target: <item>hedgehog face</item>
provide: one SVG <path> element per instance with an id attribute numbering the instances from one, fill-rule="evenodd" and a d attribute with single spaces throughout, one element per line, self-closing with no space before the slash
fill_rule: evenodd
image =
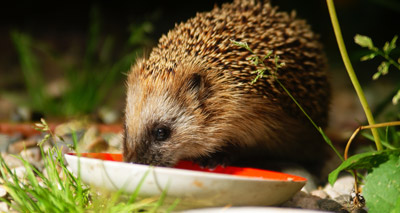
<path id="1" fill-rule="evenodd" d="M 210 146 L 205 146 L 204 141 L 200 140 L 206 134 L 202 125 L 203 114 L 199 106 L 201 103 L 200 99 L 205 99 L 201 95 L 204 89 L 202 77 L 193 67 L 185 67 L 186 71 L 189 69 L 194 72 L 180 72 L 180 68 L 177 68 L 176 73 L 151 74 L 145 69 L 144 63 L 140 63 L 134 67 L 128 77 L 127 100 L 125 115 L 125 133 L 123 147 L 124 160 L 130 162 L 160 166 L 174 166 L 179 160 L 195 158 L 209 154 Z"/>

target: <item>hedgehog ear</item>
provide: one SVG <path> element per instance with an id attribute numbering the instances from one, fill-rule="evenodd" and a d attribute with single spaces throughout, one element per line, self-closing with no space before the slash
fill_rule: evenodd
<path id="1" fill-rule="evenodd" d="M 197 93 L 199 92 L 202 86 L 203 80 L 201 75 L 197 73 L 191 75 L 188 82 L 187 81 L 189 91 L 191 91 Z"/>

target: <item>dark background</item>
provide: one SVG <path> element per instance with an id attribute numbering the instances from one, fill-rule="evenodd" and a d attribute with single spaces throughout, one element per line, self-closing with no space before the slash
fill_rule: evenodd
<path id="1" fill-rule="evenodd" d="M 93 7 L 98 7 L 101 14 L 102 33 L 110 33 L 116 36 L 120 42 L 128 39 L 128 28 L 131 23 L 140 23 L 144 21 L 151 21 L 155 30 L 148 36 L 155 44 L 159 37 L 173 27 L 175 23 L 184 21 L 193 16 L 198 12 L 209 11 L 216 5 L 220 5 L 224 2 L 231 2 L 226 0 L 180 1 L 173 0 L 165 1 L 78 1 L 41 1 L 15 0 L 0 3 L 0 90 L 7 91 L 13 91 L 24 90 L 24 86 L 16 52 L 10 37 L 10 30 L 17 30 L 29 34 L 35 39 L 49 43 L 59 52 L 67 51 L 72 55 L 80 55 L 79 45 L 84 47 L 89 25 L 90 12 Z M 364 85 L 376 84 L 370 79 L 381 61 L 377 60 L 369 62 L 360 62 L 359 58 L 367 51 L 354 43 L 353 38 L 356 33 L 370 36 L 378 47 L 382 47 L 385 41 L 390 41 L 394 35 L 399 34 L 400 6 L 400 1 L 396 0 L 336 0 L 335 4 L 345 42 L 355 69 Z M 305 1 L 291 0 L 272 0 L 273 5 L 279 6 L 280 10 L 288 11 L 296 10 L 298 17 L 305 19 L 310 23 L 314 31 L 319 34 L 327 52 L 330 68 L 330 72 L 334 81 L 340 84 L 349 82 L 341 60 L 329 17 L 326 2 L 322 0 L 309 0 Z M 399 79 L 398 71 L 392 71 L 382 81 Z M 46 70 L 48 76 L 57 75 L 54 70 Z"/>
<path id="2" fill-rule="evenodd" d="M 2 2 L 0 6 L 0 53 L 3 59 L 5 53 L 11 57 L 13 49 L 9 36 L 10 29 L 16 29 L 30 33 L 36 38 L 53 39 L 68 40 L 69 37 L 85 37 L 88 29 L 90 9 L 94 6 L 99 7 L 102 17 L 103 31 L 119 34 L 123 38 L 127 33 L 127 26 L 131 23 L 139 22 L 145 20 L 151 20 L 154 25 L 154 31 L 151 36 L 155 40 L 172 28 L 175 23 L 184 21 L 193 16 L 198 12 L 209 11 L 216 5 L 220 5 L 224 2 L 231 2 L 224 0 L 180 1 L 174 0 L 162 1 L 42 1 L 19 0 L 15 1 Z M 384 42 L 391 39 L 395 34 L 399 34 L 400 6 L 400 1 L 396 0 L 339 0 L 335 3 L 344 38 L 352 57 L 360 48 L 353 43 L 353 36 L 358 33 L 370 36 L 378 46 L 382 46 Z M 325 1 L 321 0 L 309 0 L 305 1 L 289 0 L 272 0 L 273 5 L 277 5 L 284 11 L 296 10 L 299 17 L 306 19 L 312 26 L 315 31 L 320 34 L 329 56 L 337 60 L 338 53 Z M 14 60 L 5 60 L 9 62 Z"/>

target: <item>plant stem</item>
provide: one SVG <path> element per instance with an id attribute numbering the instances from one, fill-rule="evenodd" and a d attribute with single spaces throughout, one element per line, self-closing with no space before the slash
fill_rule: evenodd
<path id="1" fill-rule="evenodd" d="M 286 88 L 278 79 L 275 75 L 275 80 L 283 89 L 294 102 L 308 119 L 311 123 L 318 131 L 322 136 L 327 143 L 334 151 L 341 160 L 342 161 L 344 161 L 344 159 L 337 149 L 334 146 L 330 139 L 326 135 L 322 129 L 322 128 L 317 125 L 303 108 L 291 94 Z"/>
<path id="2" fill-rule="evenodd" d="M 384 53 L 381 51 L 377 51 L 377 53 L 386 59 L 389 63 L 390 64 L 394 66 L 399 70 L 400 70 L 400 64 L 399 64 L 391 58 L 390 57 L 389 55 Z"/>
<path id="3" fill-rule="evenodd" d="M 359 83 L 353 68 L 350 61 L 343 39 L 340 28 L 335 9 L 334 5 L 333 0 L 327 0 L 328 9 L 336 38 L 343 61 L 351 81 L 354 87 L 363 108 L 369 124 L 374 126 L 375 122 L 369 106 L 362 89 Z M 377 129 L 372 127 L 371 131 L 374 138 L 377 150 L 382 150 L 382 147 Z"/>

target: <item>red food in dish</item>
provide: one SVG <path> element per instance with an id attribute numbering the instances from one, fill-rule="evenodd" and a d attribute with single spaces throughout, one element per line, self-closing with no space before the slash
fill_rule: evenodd
<path id="1" fill-rule="evenodd" d="M 174 168 L 194 171 L 198 171 L 212 173 L 233 175 L 237 176 L 257 178 L 286 181 L 306 181 L 306 178 L 288 174 L 260 169 L 250 168 L 234 167 L 230 166 L 226 167 L 218 166 L 214 169 L 202 168 L 200 166 L 189 161 L 180 161 Z M 122 162 L 123 160 L 122 154 L 110 153 L 81 153 L 80 156 L 85 157 L 98 159 L 102 160 Z M 75 153 L 68 153 L 75 156 Z"/>

